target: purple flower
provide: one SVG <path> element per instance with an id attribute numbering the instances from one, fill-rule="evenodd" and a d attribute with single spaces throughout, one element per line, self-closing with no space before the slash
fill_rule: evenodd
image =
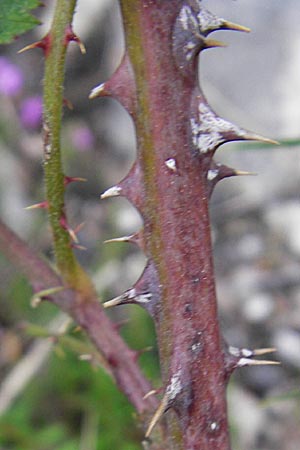
<path id="1" fill-rule="evenodd" d="M 77 126 L 72 132 L 71 139 L 73 144 L 75 148 L 81 151 L 85 151 L 89 150 L 93 147 L 95 139 L 93 134 L 89 127 L 84 125 L 80 125 L 82 126 Z"/>
<path id="2" fill-rule="evenodd" d="M 20 106 L 20 120 L 22 124 L 25 128 L 32 129 L 38 128 L 42 122 L 42 115 L 43 111 L 42 96 L 33 96 L 27 98 L 23 100 Z"/>
<path id="3" fill-rule="evenodd" d="M 23 74 L 20 68 L 16 65 L 12 63 L 5 57 L 0 57 L 0 93 L 9 96 L 15 96 L 19 94 L 23 86 Z"/>

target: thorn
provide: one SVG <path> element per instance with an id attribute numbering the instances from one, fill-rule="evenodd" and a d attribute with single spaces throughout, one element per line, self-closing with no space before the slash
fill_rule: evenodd
<path id="1" fill-rule="evenodd" d="M 217 176 L 218 180 L 222 180 L 222 179 L 234 176 L 244 176 L 257 175 L 257 174 L 250 172 L 237 170 L 222 164 L 218 164 L 216 169 L 218 172 Z M 208 171 L 208 178 L 209 180 L 210 171 Z M 211 171 L 214 172 L 214 170 Z"/>
<path id="2" fill-rule="evenodd" d="M 137 245 L 143 250 L 144 248 L 143 232 L 138 232 L 131 235 L 117 238 L 114 238 L 103 241 L 104 244 L 114 243 L 121 242 L 125 242 Z"/>
<path id="3" fill-rule="evenodd" d="M 244 140 L 251 140 L 260 142 L 268 144 L 276 145 L 280 145 L 281 144 L 277 141 L 260 135 L 253 133 L 246 132 L 243 137 Z"/>
<path id="4" fill-rule="evenodd" d="M 239 348 L 231 346 L 229 346 L 228 349 L 229 353 L 234 356 L 238 358 L 251 358 L 254 356 L 259 356 L 275 352 L 278 350 L 275 348 L 265 348 L 252 350 L 245 348 Z"/>
<path id="5" fill-rule="evenodd" d="M 221 47 L 222 48 L 227 47 L 227 44 L 223 42 L 216 40 L 208 38 L 207 38 L 203 40 L 203 47 L 204 49 L 213 48 Z M 203 39 L 202 37 L 201 39 Z"/>
<path id="6" fill-rule="evenodd" d="M 238 176 L 257 176 L 257 173 L 253 172 L 243 171 L 234 169 L 235 175 Z"/>
<path id="7" fill-rule="evenodd" d="M 141 230 L 137 232 L 132 235 L 132 238 L 130 242 L 134 244 L 139 246 L 141 250 L 145 250 L 144 234 L 142 228 Z"/>
<path id="8" fill-rule="evenodd" d="M 102 307 L 107 308 L 119 305 L 134 304 L 138 305 L 144 308 L 148 311 L 151 316 L 154 316 L 157 312 L 157 306 L 158 300 L 160 296 L 160 291 L 161 287 L 159 281 L 156 269 L 152 261 L 149 259 L 144 270 L 140 277 L 135 284 L 134 287 L 126 291 L 121 295 L 115 298 L 104 303 Z"/>
<path id="9" fill-rule="evenodd" d="M 76 245 L 80 244 L 79 243 L 79 241 L 76 235 L 74 230 L 70 228 L 67 229 L 67 230 L 72 240 L 75 244 Z"/>
<path id="10" fill-rule="evenodd" d="M 162 399 L 160 404 L 151 420 L 147 430 L 145 434 L 145 438 L 149 438 L 150 435 L 153 429 L 158 422 L 162 416 L 169 408 L 175 400 L 178 395 L 182 390 L 182 385 L 180 377 L 181 375 L 181 369 L 175 374 L 173 375 L 167 387 L 164 395 Z"/>
<path id="11" fill-rule="evenodd" d="M 50 297 L 50 296 L 59 292 L 60 292 L 66 288 L 63 286 L 59 286 L 57 287 L 51 288 L 39 291 L 33 296 L 30 303 L 32 308 L 36 308 L 41 302 L 43 298 Z"/>
<path id="12" fill-rule="evenodd" d="M 63 100 L 63 105 L 67 107 L 69 110 L 73 111 L 74 109 L 74 107 L 72 103 L 69 99 L 65 98 Z"/>
<path id="13" fill-rule="evenodd" d="M 273 353 L 277 351 L 277 349 L 273 347 L 271 348 L 267 348 L 257 349 L 253 350 L 253 355 L 257 356 Z"/>
<path id="14" fill-rule="evenodd" d="M 192 140 L 195 147 L 201 154 L 213 152 L 221 145 L 227 142 L 242 140 L 242 141 L 249 140 L 258 141 L 270 144 L 276 144 L 277 142 L 271 139 L 258 135 L 233 124 L 227 120 L 217 116 L 215 112 L 210 107 L 200 96 L 196 97 L 196 101 L 199 102 L 197 106 L 197 116 L 192 118 L 190 122 L 191 124 Z M 232 174 L 233 169 L 230 169 Z"/>
<path id="15" fill-rule="evenodd" d="M 47 209 L 48 207 L 48 202 L 46 201 L 45 201 L 35 204 L 32 205 L 24 208 L 25 210 L 42 209 Z"/>
<path id="16" fill-rule="evenodd" d="M 137 108 L 136 101 L 136 92 L 135 79 L 130 60 L 126 51 L 121 62 L 116 70 L 109 79 L 93 88 L 88 97 L 92 99 L 99 97 L 111 97 L 119 101 L 129 113 L 129 114 L 135 116 Z"/>
<path id="17" fill-rule="evenodd" d="M 41 41 L 36 41 L 38 42 L 35 42 L 26 46 L 16 52 L 19 54 L 20 54 L 26 51 L 36 48 L 42 48 Z"/>
<path id="18" fill-rule="evenodd" d="M 104 308 L 108 308 L 120 305 L 124 303 L 124 295 L 121 295 L 111 300 L 104 302 L 103 305 Z"/>
<path id="19" fill-rule="evenodd" d="M 26 46 L 19 50 L 18 51 L 17 53 L 20 54 L 26 51 L 37 48 L 41 48 L 44 49 L 44 46 L 42 41 L 37 41 L 33 43 Z"/>
<path id="20" fill-rule="evenodd" d="M 66 186 L 71 183 L 74 182 L 87 182 L 87 179 L 85 178 L 77 177 L 73 177 L 65 176 L 64 179 L 64 185 Z"/>
<path id="21" fill-rule="evenodd" d="M 129 235 L 131 236 L 126 236 L 122 237 L 109 239 L 104 241 L 103 243 L 105 244 L 109 243 L 124 242 L 132 242 L 132 241 L 134 237 L 134 235 Z"/>
<path id="22" fill-rule="evenodd" d="M 108 308 L 119 305 L 126 304 L 134 303 L 135 304 L 146 304 L 151 301 L 152 295 L 152 294 L 148 292 L 149 293 L 143 293 L 141 294 L 137 293 L 135 288 L 132 288 L 121 295 L 115 298 L 104 303 L 103 304 L 103 308 Z"/>
<path id="23" fill-rule="evenodd" d="M 230 22 L 222 18 L 220 18 L 205 9 L 200 7 L 198 4 L 196 8 L 197 10 L 197 20 L 199 25 L 200 33 L 205 36 L 212 32 L 220 30 L 229 30 L 246 32 L 250 32 L 249 28 L 241 25 Z"/>
<path id="24" fill-rule="evenodd" d="M 81 222 L 79 225 L 78 224 L 74 230 L 75 234 L 79 233 L 83 228 L 85 226 L 86 222 Z"/>
<path id="25" fill-rule="evenodd" d="M 122 191 L 122 188 L 118 186 L 113 186 L 104 192 L 100 197 L 102 199 L 104 199 L 112 197 L 120 196 Z"/>
<path id="26" fill-rule="evenodd" d="M 79 47 L 82 54 L 86 54 L 86 50 L 84 45 L 80 39 L 73 31 L 72 27 L 69 25 L 68 24 L 65 34 L 65 43 L 67 44 L 72 41 L 77 43 Z"/>
<path id="27" fill-rule="evenodd" d="M 37 296 L 33 296 L 30 302 L 30 306 L 34 309 L 38 307 L 41 304 L 42 300 L 41 298 Z"/>
<path id="28" fill-rule="evenodd" d="M 68 232 L 72 240 L 75 244 L 79 244 L 79 241 L 76 235 L 76 233 L 72 228 L 71 229 L 67 223 L 65 216 L 62 216 L 60 219 L 60 224 L 63 229 L 67 232 Z"/>
<path id="29" fill-rule="evenodd" d="M 167 392 L 166 392 L 162 399 L 162 400 L 159 406 L 151 420 L 149 425 L 145 434 L 145 438 L 148 439 L 153 430 L 155 426 L 161 418 L 168 408 L 169 404 L 169 396 Z"/>
<path id="30" fill-rule="evenodd" d="M 120 195 L 126 196 L 127 200 L 129 200 L 137 210 L 141 211 L 143 207 L 145 200 L 145 196 L 144 183 L 142 174 L 142 170 L 140 165 L 140 161 L 136 161 L 131 168 L 128 174 L 122 180 L 118 185 L 119 189 L 122 191 Z"/>
<path id="31" fill-rule="evenodd" d="M 236 31 L 245 32 L 247 33 L 251 32 L 251 29 L 245 26 L 240 25 L 223 19 L 222 22 L 222 28 L 229 30 Z"/>
<path id="32" fill-rule="evenodd" d="M 37 48 L 41 48 L 44 52 L 46 57 L 48 55 L 50 48 L 50 42 L 51 42 L 49 33 L 45 37 L 40 40 L 26 46 L 19 50 L 17 53 L 20 54 L 26 51 Z"/>
<path id="33" fill-rule="evenodd" d="M 212 160 L 211 165 L 207 173 L 207 179 L 209 183 L 208 188 L 208 194 L 211 195 L 213 191 L 214 188 L 218 182 L 224 179 L 229 177 L 238 176 L 255 175 L 254 173 L 236 170 L 223 164 L 217 163 L 216 164 L 214 160 Z"/>
<path id="34" fill-rule="evenodd" d="M 71 244 L 72 249 L 73 248 L 79 250 L 86 251 L 87 249 L 88 248 L 84 246 L 73 242 Z"/>
<path id="35" fill-rule="evenodd" d="M 143 400 L 145 400 L 151 396 L 157 394 L 158 392 L 158 390 L 154 389 L 152 390 L 151 390 L 146 394 L 144 395 Z"/>
<path id="36" fill-rule="evenodd" d="M 89 99 L 94 99 L 98 97 L 105 96 L 105 83 L 101 83 L 101 84 L 93 88 L 89 95 Z"/>
<path id="37" fill-rule="evenodd" d="M 251 366 L 268 365 L 280 365 L 281 363 L 277 361 L 267 360 L 256 360 L 248 358 L 240 358 L 237 364 L 237 367 Z"/>

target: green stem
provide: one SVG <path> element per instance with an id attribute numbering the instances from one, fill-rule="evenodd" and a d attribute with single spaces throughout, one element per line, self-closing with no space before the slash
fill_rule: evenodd
<path id="1" fill-rule="evenodd" d="M 49 33 L 45 40 L 46 45 L 45 52 L 46 57 L 44 83 L 44 131 L 45 135 L 44 152 L 44 167 L 47 203 L 50 223 L 53 235 L 55 256 L 58 269 L 66 283 L 74 288 L 83 288 L 83 284 L 89 285 L 87 277 L 77 261 L 72 251 L 70 235 L 63 225 L 67 223 L 64 200 L 64 174 L 62 166 L 60 140 L 61 142 L 61 127 L 63 100 L 64 70 L 68 41 L 66 37 L 72 23 L 76 0 L 58 0 L 51 28 Z"/>

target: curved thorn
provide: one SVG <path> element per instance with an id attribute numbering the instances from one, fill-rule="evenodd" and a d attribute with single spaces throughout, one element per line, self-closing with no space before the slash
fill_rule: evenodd
<path id="1" fill-rule="evenodd" d="M 251 32 L 251 29 L 245 26 L 240 25 L 226 20 L 224 20 L 222 25 L 225 29 L 235 31 L 247 32 L 247 33 Z"/>
<path id="2" fill-rule="evenodd" d="M 71 246 L 73 248 L 79 250 L 86 251 L 87 249 L 88 248 L 84 246 L 76 243 L 72 243 Z"/>
<path id="3" fill-rule="evenodd" d="M 276 352 L 277 350 L 277 349 L 273 347 L 271 348 L 265 348 L 257 349 L 253 350 L 253 355 L 258 356 L 267 354 Z"/>
<path id="4" fill-rule="evenodd" d="M 75 177 L 65 176 L 64 179 L 64 185 L 66 186 L 71 183 L 74 182 L 87 182 L 87 179 L 85 178 L 79 177 Z"/>
<path id="5" fill-rule="evenodd" d="M 88 99 L 95 99 L 95 98 L 103 96 L 105 92 L 105 83 L 101 83 L 101 84 L 93 88 L 89 95 Z"/>
<path id="6" fill-rule="evenodd" d="M 37 41 L 37 42 L 32 43 L 28 45 L 27 45 L 21 49 L 16 52 L 19 54 L 20 54 L 26 51 L 37 48 L 41 48 L 42 47 L 41 42 L 41 41 Z"/>
<path id="7" fill-rule="evenodd" d="M 68 109 L 72 111 L 74 110 L 74 106 L 70 100 L 66 98 L 64 98 L 63 101 L 63 105 L 67 107 Z"/>
<path id="8" fill-rule="evenodd" d="M 239 348 L 231 346 L 229 346 L 228 349 L 229 353 L 234 356 L 240 358 L 251 358 L 254 356 L 259 356 L 267 354 L 276 352 L 278 350 L 275 348 L 265 348 L 257 349 L 253 350 L 245 348 Z"/>
<path id="9" fill-rule="evenodd" d="M 63 286 L 58 286 L 51 288 L 42 290 L 34 294 L 32 298 L 30 303 L 33 308 L 36 308 L 41 302 L 43 298 L 48 297 L 64 290 L 66 288 Z"/>
<path id="10" fill-rule="evenodd" d="M 67 231 L 69 234 L 69 235 L 74 243 L 77 245 L 79 244 L 79 241 L 77 236 L 74 230 L 70 228 L 68 228 Z"/>
<path id="11" fill-rule="evenodd" d="M 247 132 L 243 137 L 244 140 L 251 140 L 260 142 L 268 144 L 276 145 L 280 145 L 281 144 L 277 141 L 260 135 L 253 133 L 249 133 Z"/>
<path id="12" fill-rule="evenodd" d="M 115 298 L 104 303 L 103 304 L 103 308 L 107 308 L 123 304 L 146 304 L 150 302 L 153 295 L 149 292 L 143 293 L 138 293 L 135 288 L 132 288 L 121 295 Z"/>
<path id="13" fill-rule="evenodd" d="M 125 53 L 119 66 L 109 79 L 94 88 L 91 92 L 89 96 L 90 100 L 97 97 L 111 97 L 119 101 L 123 106 L 129 113 L 131 115 L 135 116 L 136 110 L 136 94 L 135 79 L 131 65 L 131 63 L 127 53 Z"/>
<path id="14" fill-rule="evenodd" d="M 221 48 L 227 47 L 227 44 L 221 41 L 208 38 L 207 38 L 203 40 L 203 44 L 205 49 L 212 48 L 222 47 Z M 203 39 L 202 37 L 201 39 Z"/>
<path id="15" fill-rule="evenodd" d="M 110 198 L 111 197 L 115 197 L 121 195 L 122 189 L 121 187 L 117 186 L 113 186 L 105 191 L 100 197 L 102 199 Z"/>
<path id="16" fill-rule="evenodd" d="M 105 302 L 101 305 L 105 308 L 109 308 L 112 307 L 117 306 L 123 303 L 124 299 L 124 296 L 122 295 L 110 300 Z"/>
<path id="17" fill-rule="evenodd" d="M 76 41 L 79 47 L 80 51 L 82 55 L 86 54 L 86 48 L 82 41 L 80 40 L 77 41 L 76 39 Z M 74 40 L 75 42 L 75 39 Z"/>
<path id="18" fill-rule="evenodd" d="M 84 221 L 82 222 L 78 225 L 76 227 L 74 230 L 75 234 L 79 233 L 85 226 L 86 224 L 86 222 Z"/>
<path id="19" fill-rule="evenodd" d="M 46 201 L 45 201 L 35 204 L 29 206 L 24 208 L 25 210 L 42 209 L 47 209 L 48 207 L 48 202 Z"/>
<path id="20" fill-rule="evenodd" d="M 134 235 L 129 235 L 131 236 L 126 236 L 122 237 L 109 239 L 104 241 L 103 243 L 105 244 L 109 243 L 124 242 L 132 242 L 132 240 L 134 237 Z"/>
<path id="21" fill-rule="evenodd" d="M 86 54 L 86 49 L 84 45 L 80 39 L 74 32 L 72 28 L 73 27 L 69 25 L 66 30 L 65 39 L 65 43 L 68 44 L 68 43 L 73 41 L 73 42 L 77 43 L 82 54 Z"/>
<path id="22" fill-rule="evenodd" d="M 146 394 L 144 395 L 143 400 L 145 400 L 151 396 L 157 394 L 158 390 L 154 389 L 152 390 L 151 390 Z"/>
<path id="23" fill-rule="evenodd" d="M 169 400 L 169 396 L 168 393 L 165 393 L 164 397 L 163 397 L 161 402 L 154 415 L 152 418 L 145 434 L 145 438 L 148 439 L 153 430 L 155 426 L 161 418 L 166 411 L 168 407 Z"/>
<path id="24" fill-rule="evenodd" d="M 40 48 L 44 51 L 45 55 L 47 56 L 51 46 L 51 38 L 49 34 L 47 34 L 40 40 L 30 44 L 24 47 L 17 52 L 19 54 L 31 49 Z"/>
<path id="25" fill-rule="evenodd" d="M 257 176 L 257 173 L 253 172 L 244 171 L 238 170 L 236 170 L 234 171 L 236 176 Z"/>

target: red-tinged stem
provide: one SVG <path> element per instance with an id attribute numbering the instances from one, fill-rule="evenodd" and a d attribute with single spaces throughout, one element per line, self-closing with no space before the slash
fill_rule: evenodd
<path id="1" fill-rule="evenodd" d="M 138 145 L 138 163 L 142 170 L 142 185 L 145 200 L 140 208 L 144 221 L 146 255 L 154 261 L 158 274 L 161 291 L 159 311 L 155 318 L 164 386 L 176 385 L 178 392 L 172 404 L 177 416 L 167 414 L 168 425 L 173 436 L 173 448 L 191 450 L 229 450 L 229 444 L 225 394 L 227 377 L 218 320 L 213 267 L 208 207 L 207 170 L 211 160 L 205 157 L 201 158 L 191 150 L 189 129 L 191 104 L 196 95 L 201 96 L 197 83 L 197 77 L 184 77 L 175 64 L 172 48 L 172 35 L 176 18 L 183 0 L 120 0 L 128 53 L 134 71 L 137 94 L 137 116 L 135 120 Z M 175 170 L 169 168 L 167 163 L 171 158 L 175 164 Z"/>

